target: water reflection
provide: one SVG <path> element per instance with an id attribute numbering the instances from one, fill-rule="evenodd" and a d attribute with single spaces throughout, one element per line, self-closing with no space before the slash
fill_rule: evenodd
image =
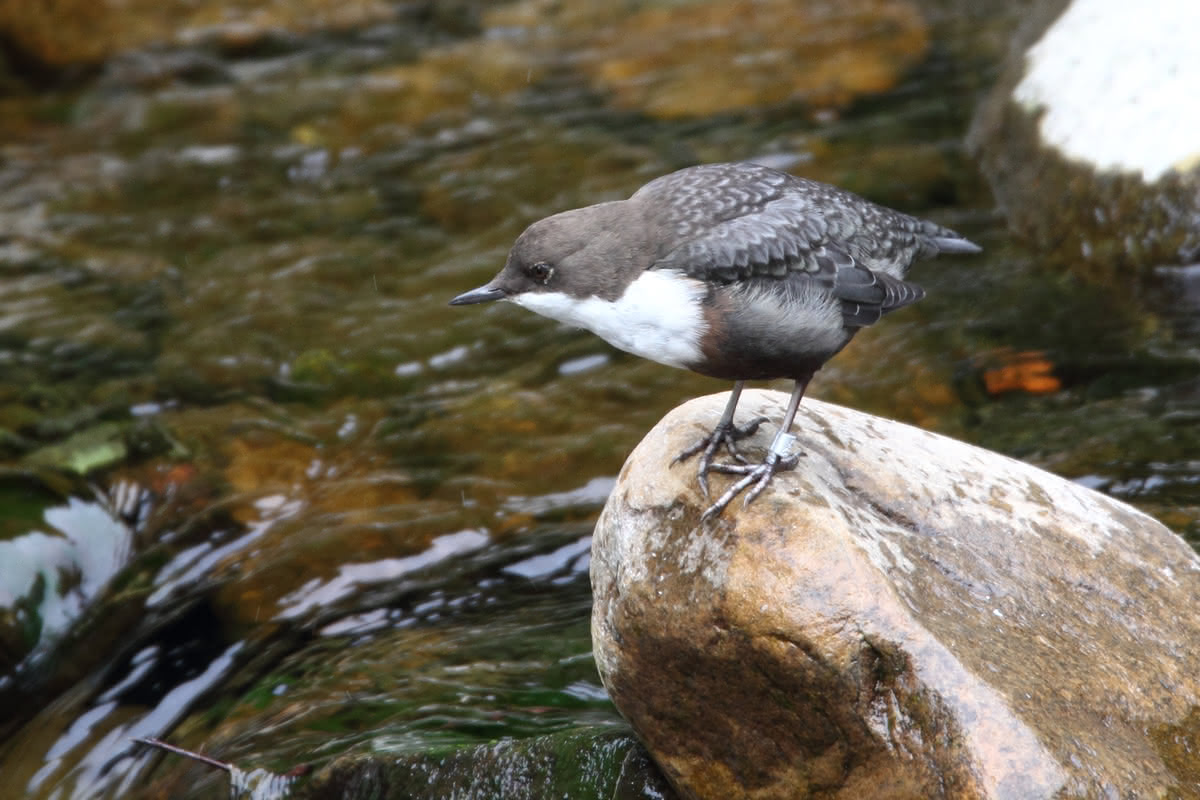
<path id="1" fill-rule="evenodd" d="M 104 702 L 79 716 L 68 730 L 49 747 L 44 766 L 31 778 L 26 789 L 29 793 L 82 800 L 95 797 L 102 792 L 105 796 L 126 797 L 141 778 L 141 773 L 154 756 L 132 742 L 134 738 L 157 738 L 170 731 L 193 706 L 197 698 L 226 678 L 243 643 L 236 643 L 225 650 L 200 675 L 175 685 L 151 711 L 132 719 L 116 701 Z"/>
<path id="2" fill-rule="evenodd" d="M 130 556 L 133 532 L 118 516 L 137 513 L 138 493 L 133 487 L 123 484 L 116 488 L 116 506 L 72 497 L 64 505 L 47 508 L 44 512 L 45 530 L 32 530 L 8 540 L 0 540 L 0 608 L 14 614 L 13 624 L 26 632 L 27 664 L 45 655 L 107 586 L 109 582 Z M 11 678 L 2 676 L 0 684 Z"/>
<path id="3" fill-rule="evenodd" d="M 247 662 L 264 644 L 257 634 L 230 642 L 212 608 L 204 604 L 138 635 L 140 640 L 107 671 L 107 680 L 67 718 L 46 711 L 35 723 L 42 733 L 23 742 L 33 752 L 44 746 L 45 756 L 23 785 L 32 797 L 128 797 L 164 757 L 134 745 L 132 738 L 164 738 L 190 714 L 204 711 L 230 681 L 245 687 L 223 701 L 234 709 L 220 737 L 252 748 L 256 759 L 268 758 L 283 772 L 301 762 L 319 762 L 347 747 L 369 744 L 372 750 L 418 752 L 434 741 L 461 743 L 564 729 L 581 723 L 611 725 L 617 722 L 592 663 L 587 631 L 590 596 L 586 570 L 590 537 L 575 528 L 536 531 L 511 549 L 493 547 L 484 533 L 469 530 L 436 538 L 430 549 L 388 565 L 370 564 L 367 576 L 343 565 L 337 577 L 315 591 L 298 590 L 280 618 L 300 618 L 320 609 L 336 619 L 318 629 L 320 639 L 291 650 L 266 670 Z M 397 598 L 390 606 L 336 616 L 337 606 L 353 607 L 354 582 L 430 569 L 441 559 L 470 559 L 476 560 L 460 578 Z M 267 739 L 258 720 L 265 707 L 273 719 Z M 554 593 L 539 592 L 531 582 L 546 581 L 560 588 Z M 225 775 L 204 777 L 202 786 L 224 785 Z M 176 568 L 166 585 L 178 586 L 182 572 Z"/>
<path id="4" fill-rule="evenodd" d="M 333 606 L 372 584 L 387 584 L 418 570 L 432 566 L 445 559 L 478 550 L 488 542 L 488 534 L 477 530 L 465 530 L 437 537 L 433 541 L 431 547 L 423 552 L 412 556 L 365 563 L 342 564 L 338 569 L 338 574 L 329 580 L 313 579 L 280 600 L 281 609 L 275 616 L 279 619 L 295 619 L 316 608 Z"/>
<path id="5" fill-rule="evenodd" d="M 549 553 L 537 555 L 512 564 L 505 568 L 505 572 L 532 580 L 551 580 L 555 583 L 561 583 L 575 579 L 578 574 L 587 572 L 590 562 L 591 537 L 589 536 L 563 546 Z"/>
<path id="6" fill-rule="evenodd" d="M 219 534 L 180 551 L 157 572 L 154 582 L 155 589 L 145 600 L 146 606 L 151 608 L 168 603 L 175 594 L 188 591 L 213 571 L 215 566 L 224 560 L 245 552 L 282 520 L 290 519 L 304 507 L 303 501 L 289 499 L 279 494 L 255 499 L 253 503 L 260 517 L 223 543 Z"/>
<path id="7" fill-rule="evenodd" d="M 606 501 L 616 482 L 615 476 L 601 476 L 592 478 L 585 485 L 570 490 L 529 497 L 515 496 L 505 501 L 504 510 L 522 512 L 541 517 L 573 509 L 598 510 Z"/>

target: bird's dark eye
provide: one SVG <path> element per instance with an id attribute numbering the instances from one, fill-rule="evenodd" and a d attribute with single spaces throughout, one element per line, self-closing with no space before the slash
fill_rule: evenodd
<path id="1" fill-rule="evenodd" d="M 546 284 L 552 276 L 554 271 L 552 266 L 545 262 L 536 262 L 528 267 L 528 275 L 535 281 L 542 284 Z"/>

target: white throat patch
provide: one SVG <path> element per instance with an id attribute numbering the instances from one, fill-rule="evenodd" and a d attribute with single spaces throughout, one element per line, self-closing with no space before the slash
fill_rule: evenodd
<path id="1" fill-rule="evenodd" d="M 668 366 L 686 368 L 701 361 L 700 340 L 706 329 L 701 306 L 706 290 L 702 282 L 670 270 L 647 270 L 631 283 L 620 298 L 610 301 L 594 297 L 580 299 L 558 292 L 527 292 L 511 298 L 513 302 L 536 313 L 572 326 L 585 328 L 622 350 Z"/>

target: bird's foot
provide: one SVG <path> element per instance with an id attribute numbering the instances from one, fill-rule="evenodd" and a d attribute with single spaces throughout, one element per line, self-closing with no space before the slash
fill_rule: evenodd
<path id="1" fill-rule="evenodd" d="M 732 420 L 725 423 L 718 423 L 712 432 L 684 450 L 672 461 L 672 465 L 685 461 L 694 455 L 700 453 L 697 475 L 700 488 L 704 497 L 708 497 L 707 473 L 715 467 L 712 460 L 718 449 L 723 445 L 733 459 L 741 464 L 745 464 L 746 460 L 737 449 L 736 441 L 753 435 L 761 424 L 767 421 L 767 417 L 758 417 L 741 427 L 733 424 Z"/>
<path id="2" fill-rule="evenodd" d="M 734 498 L 749 487 L 753 486 L 743 502 L 743 507 L 748 506 L 767 486 L 774 475 L 778 472 L 794 469 L 799 462 L 800 454 L 789 454 L 790 448 L 796 439 L 794 435 L 780 433 L 776 438 L 762 463 L 756 465 L 742 464 L 710 464 L 711 471 L 744 476 L 727 489 L 700 517 L 703 522 L 718 516 Z"/>

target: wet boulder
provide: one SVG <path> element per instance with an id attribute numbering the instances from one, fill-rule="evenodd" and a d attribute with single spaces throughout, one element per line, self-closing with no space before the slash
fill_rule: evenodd
<path id="1" fill-rule="evenodd" d="M 978 111 L 968 139 L 1014 231 L 1053 263 L 1070 267 L 1094 280 L 1115 281 L 1162 266 L 1186 265 L 1200 259 L 1200 106 L 1194 101 L 1200 82 L 1200 56 L 1195 44 L 1200 23 L 1189 0 L 1152 0 L 1138 4 L 1122 4 L 1109 0 L 1052 0 L 1036 7 L 1015 41 L 1010 61 L 991 94 Z"/>
<path id="2" fill-rule="evenodd" d="M 533 84 L 575 70 L 582 71 L 593 90 L 615 108 L 638 112 L 657 119 L 690 119 L 800 104 L 825 115 L 845 108 L 858 98 L 892 90 L 930 49 L 929 27 L 917 3 L 907 0 L 844 0 L 840 3 L 798 4 L 789 0 L 688 0 L 684 2 L 562 3 L 551 0 L 521 0 L 493 5 L 480 15 L 481 35 L 425 51 L 416 62 L 375 72 L 375 84 L 390 96 L 389 112 L 411 122 L 481 103 L 510 103 Z"/>
<path id="3" fill-rule="evenodd" d="M 463 800 L 539 800 L 562 797 L 574 800 L 634 800 L 641 797 L 674 800 L 674 795 L 640 745 L 626 730 L 578 729 L 525 739 L 503 740 L 492 744 L 399 755 L 343 756 L 331 762 L 286 796 L 295 800 L 327 798 L 374 798 L 404 800 L 456 798 Z"/>
<path id="4" fill-rule="evenodd" d="M 1128 506 L 1021 462 L 919 429 L 821 402 L 805 400 L 796 421 L 800 467 L 777 476 L 767 491 L 746 509 L 738 499 L 716 520 L 702 525 L 694 461 L 672 465 L 674 456 L 717 421 L 726 398 L 718 394 L 690 401 L 665 417 L 633 451 L 596 526 L 592 560 L 594 649 L 599 671 L 613 699 L 683 798 L 1005 798 L 1186 796 L 1200 769 L 1192 743 L 1200 733 L 1200 679 L 1195 668 L 1199 634 L 1200 558 L 1162 524 Z M 737 418 L 781 417 L 788 395 L 754 390 L 743 395 Z M 741 447 L 750 457 L 762 457 L 773 431 L 763 430 Z M 713 491 L 723 491 L 728 479 L 712 475 Z"/>
<path id="5" fill-rule="evenodd" d="M 649 4 L 597 33 L 598 57 L 582 64 L 596 87 L 609 94 L 617 107 L 639 110 L 659 119 L 691 118 L 797 102 L 825 111 L 847 107 L 856 97 L 889 91 L 924 56 L 929 45 L 928 26 L 916 4 L 903 0 L 844 0 L 836 4 L 796 3 L 787 0 Z"/>
<path id="6" fill-rule="evenodd" d="M 58 75 L 100 64 L 112 57 L 140 49 L 166 45 L 209 46 L 233 52 L 250 52 L 267 44 L 270 38 L 321 31 L 342 31 L 358 26 L 391 21 L 396 12 L 381 0 L 343 0 L 335 4 L 325 0 L 298 0 L 286 3 L 257 0 L 234 2 L 227 0 L 134 0 L 119 3 L 95 2 L 91 0 L 45 0 L 34 3 L 0 1 L 0 61 L 8 62 L 19 76 Z M 203 60 L 189 59 L 181 77 L 200 68 L 200 73 L 211 74 L 211 65 Z M 158 60 L 154 72 L 173 63 L 181 66 L 177 56 Z"/>

